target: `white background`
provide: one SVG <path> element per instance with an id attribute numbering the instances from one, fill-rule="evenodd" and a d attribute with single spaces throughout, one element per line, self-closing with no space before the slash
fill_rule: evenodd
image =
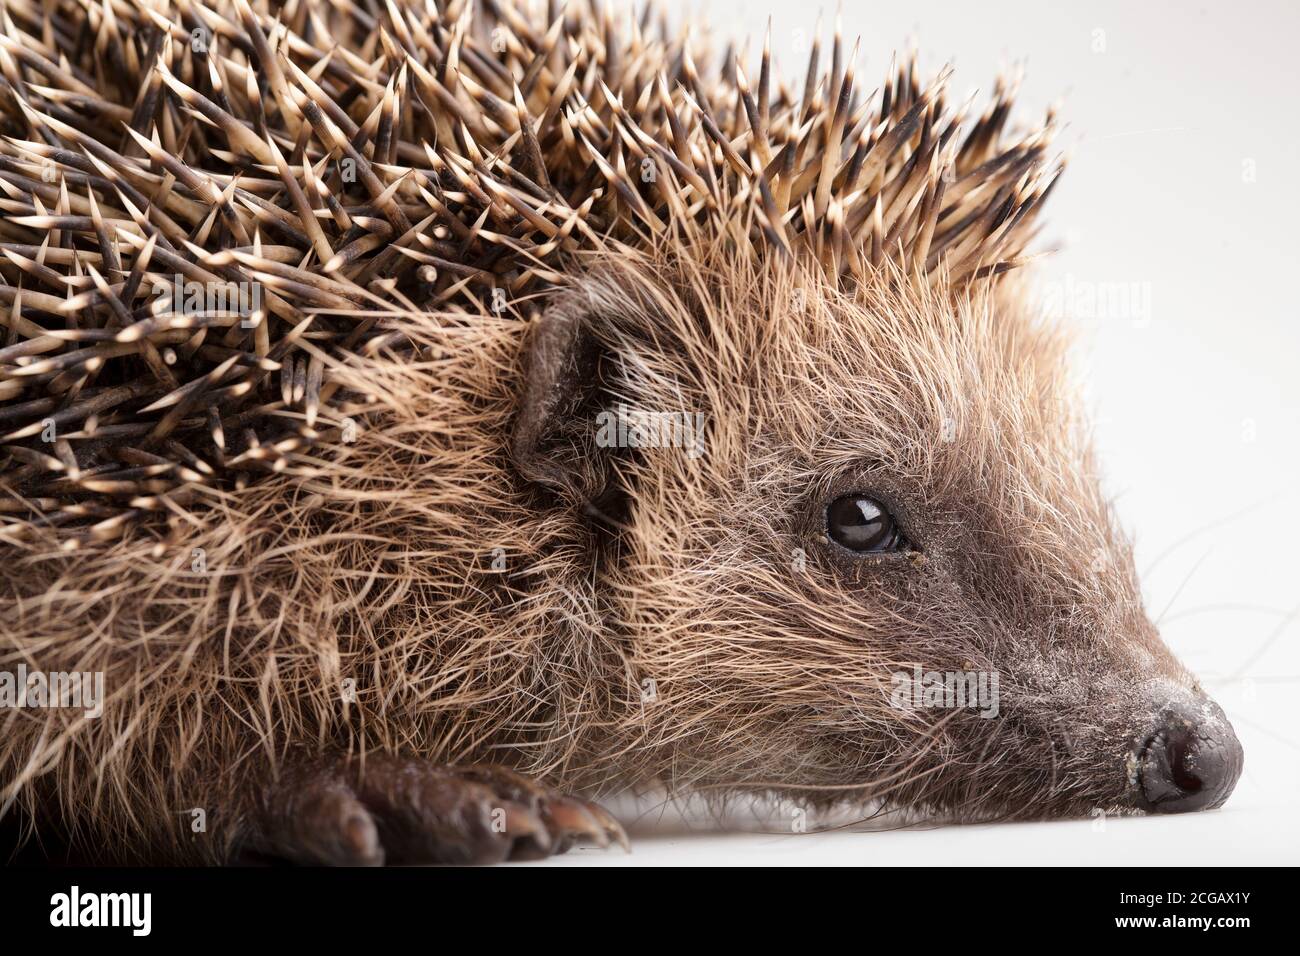
<path id="1" fill-rule="evenodd" d="M 1108 316 L 1073 310 L 1084 335 L 1076 358 L 1086 378 L 1109 489 L 1136 541 L 1148 609 L 1173 649 L 1195 670 L 1231 718 L 1246 751 L 1244 776 L 1221 811 L 1164 817 L 891 831 L 793 834 L 779 809 L 765 834 L 735 832 L 751 819 L 730 819 L 727 830 L 649 798 L 622 811 L 636 821 L 632 855 L 576 850 L 553 864 L 1102 864 L 1300 863 L 1300 721 L 1296 718 L 1300 687 L 1300 560 L 1300 332 L 1295 285 L 1300 263 L 1299 53 L 1300 7 L 1293 3 L 980 2 L 909 2 L 847 3 L 843 13 L 846 53 L 861 34 L 858 80 L 869 89 L 884 79 L 892 51 L 916 40 L 925 77 L 951 61 L 957 68 L 952 93 L 990 89 L 1000 66 L 1025 65 L 1019 119 L 1030 123 L 1058 98 L 1067 127 L 1057 142 L 1071 153 L 1070 166 L 1045 210 L 1045 241 L 1063 248 L 1038 266 L 1041 283 L 1134 283 L 1149 296 L 1149 314 Z M 713 2 L 689 4 L 717 36 L 751 37 L 756 56 L 768 16 L 773 20 L 773 54 L 782 75 L 801 89 L 806 53 L 818 12 L 813 4 Z"/>

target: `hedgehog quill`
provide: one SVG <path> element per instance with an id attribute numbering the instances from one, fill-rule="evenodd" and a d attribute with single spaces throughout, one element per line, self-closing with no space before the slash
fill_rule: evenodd
<path id="1" fill-rule="evenodd" d="M 102 678 L 96 718 L 62 706 L 0 710 L 0 808 L 40 842 L 116 859 L 216 862 L 271 857 L 300 863 L 491 862 L 625 840 L 600 795 L 652 783 L 674 794 L 776 794 L 806 803 L 880 807 L 957 821 L 1212 808 L 1227 799 L 1241 770 L 1241 748 L 1223 714 L 1166 648 L 1142 608 L 1130 552 L 1100 487 L 1066 363 L 1067 332 L 1038 318 L 1026 273 L 1044 204 L 1063 167 L 1052 146 L 1055 115 L 1021 131 L 1011 121 L 1016 82 L 999 80 L 987 105 L 950 99 L 948 69 L 926 80 L 914 56 L 865 87 L 838 30 L 795 87 L 779 78 L 768 38 L 756 63 L 669 26 L 654 3 L 632 16 L 595 3 L 432 2 L 5 0 L 0 13 L 0 670 Z"/>

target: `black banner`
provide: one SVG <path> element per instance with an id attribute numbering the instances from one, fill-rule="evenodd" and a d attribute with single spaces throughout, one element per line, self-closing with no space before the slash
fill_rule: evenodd
<path id="1" fill-rule="evenodd" d="M 734 939 L 783 927 L 805 938 L 856 936 L 867 949 L 902 932 L 915 941 L 940 939 L 953 942 L 1030 935 L 1045 939 L 1141 938 L 1144 945 L 1184 945 L 1195 936 L 1237 945 L 1259 928 L 1275 933 L 1291 925 L 1292 914 L 1282 912 L 1295 876 L 1287 869 L 1040 869 L 915 867 L 903 870 L 787 869 L 678 869 L 670 875 L 652 868 L 612 873 L 599 865 L 558 870 L 526 864 L 485 868 L 427 868 L 333 871 L 280 868 L 204 870 L 124 869 L 0 869 L 0 921 L 9 953 L 29 938 L 99 939 L 129 946 L 147 940 L 201 943 L 373 943 L 407 937 L 463 947 L 463 933 L 489 931 L 494 947 L 509 937 L 542 930 L 552 945 L 558 932 L 614 942 L 630 933 L 643 940 L 697 921 Z"/>

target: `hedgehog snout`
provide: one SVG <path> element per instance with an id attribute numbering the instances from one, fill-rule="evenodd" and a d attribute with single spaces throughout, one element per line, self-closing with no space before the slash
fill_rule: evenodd
<path id="1" fill-rule="evenodd" d="M 1223 710 L 1209 698 L 1202 696 L 1192 702 L 1171 705 L 1162 712 L 1156 726 L 1139 740 L 1134 752 L 1135 772 L 1131 778 L 1136 791 L 1136 803 L 1141 809 L 1155 813 L 1178 813 L 1217 808 L 1225 802 L 1233 790 L 1243 768 L 1243 749 Z"/>

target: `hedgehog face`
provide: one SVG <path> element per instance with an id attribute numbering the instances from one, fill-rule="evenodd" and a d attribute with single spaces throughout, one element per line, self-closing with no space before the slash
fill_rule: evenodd
<path id="1" fill-rule="evenodd" d="M 596 406 L 641 423 L 704 413 L 704 454 L 658 439 L 619 449 L 593 442 L 568 457 L 586 464 L 570 489 L 589 504 L 623 494 L 618 533 L 598 581 L 640 685 L 627 724 L 648 767 L 675 786 L 776 788 L 804 801 L 877 799 L 967 819 L 1078 814 L 1136 808 L 1196 809 L 1226 800 L 1240 767 L 1240 748 L 1220 712 L 1164 647 L 1142 609 L 1130 551 L 1101 492 L 1066 379 L 1060 335 L 1026 319 L 1015 288 L 942 295 L 905 283 L 840 292 L 810 271 L 756 270 L 704 260 L 683 270 L 628 268 L 584 286 L 585 321 L 600 354 Z"/>

